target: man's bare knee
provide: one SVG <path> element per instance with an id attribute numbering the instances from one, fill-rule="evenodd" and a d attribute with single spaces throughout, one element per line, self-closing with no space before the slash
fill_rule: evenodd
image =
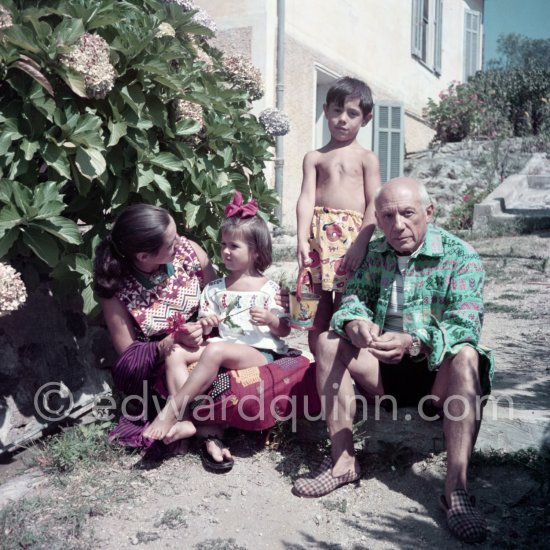
<path id="1" fill-rule="evenodd" d="M 318 369 L 331 369 L 334 363 L 334 361 L 337 355 L 338 346 L 340 339 L 335 333 L 327 331 L 320 334 L 317 346 L 316 354 L 315 356 Z"/>
<path id="2" fill-rule="evenodd" d="M 457 377 L 465 381 L 479 380 L 479 354 L 472 346 L 463 346 L 455 356 L 450 359 L 447 366 L 451 375 L 452 376 Z"/>

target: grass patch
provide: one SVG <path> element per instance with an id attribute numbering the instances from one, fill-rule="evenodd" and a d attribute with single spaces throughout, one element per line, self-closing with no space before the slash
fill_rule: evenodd
<path id="1" fill-rule="evenodd" d="M 550 443 L 539 449 L 532 447 L 512 452 L 505 452 L 500 450 L 482 451 L 474 451 L 472 455 L 471 464 L 474 466 L 478 465 L 501 466 L 514 466 L 526 470 L 529 474 L 546 492 L 550 492 Z"/>
<path id="2" fill-rule="evenodd" d="M 340 500 L 323 500 L 322 505 L 326 510 L 331 511 L 337 511 L 341 513 L 345 514 L 347 510 L 347 499 L 342 499 Z"/>
<path id="3" fill-rule="evenodd" d="M 38 463 L 46 473 L 57 475 L 65 474 L 80 468 L 90 468 L 95 466 L 99 463 L 107 463 L 119 458 L 123 451 L 121 447 L 115 447 L 108 444 L 107 435 L 112 426 L 110 423 L 92 424 L 75 426 L 48 438 L 38 453 Z"/>
<path id="4" fill-rule="evenodd" d="M 219 550 L 248 550 L 247 547 L 242 546 L 238 544 L 234 538 L 225 539 L 218 538 L 214 539 L 208 539 L 196 544 L 193 548 L 196 550 L 210 550 L 214 549 Z"/>
<path id="5" fill-rule="evenodd" d="M 512 293 L 504 293 L 499 296 L 500 299 L 509 300 L 522 300 L 524 296 L 516 294 Z"/>
<path id="6" fill-rule="evenodd" d="M 56 499 L 40 497 L 35 497 L 18 501 L 0 510 L 0 530 L 2 537 L 0 545 L 3 550 L 28 549 L 62 548 L 66 550 L 94 548 L 94 540 L 93 535 L 86 535 L 83 530 L 89 516 L 96 512 L 93 508 L 85 504 L 68 508 L 60 505 Z"/>
<path id="7" fill-rule="evenodd" d="M 107 434 L 111 424 L 104 423 L 72 427 L 49 438 L 41 446 L 37 445 L 36 462 L 50 477 L 52 484 L 48 490 L 48 497 L 36 497 L 20 500 L 0 511 L 0 546 L 2 550 L 21 549 L 89 549 L 97 546 L 94 533 L 86 527 L 90 517 L 105 514 L 112 507 L 137 497 L 148 482 L 141 472 L 130 468 L 129 463 L 133 458 L 121 448 L 110 446 L 107 441 Z M 163 520 L 163 526 L 176 521 L 175 515 L 168 514 Z"/>
<path id="8" fill-rule="evenodd" d="M 160 519 L 155 522 L 154 526 L 158 528 L 159 527 L 165 527 L 169 529 L 177 529 L 181 527 L 188 527 L 187 521 L 185 517 L 183 509 L 180 507 L 175 507 L 177 508 L 167 510 L 164 512 Z"/>
<path id="9" fill-rule="evenodd" d="M 485 312 L 492 313 L 502 313 L 511 314 L 517 312 L 517 307 L 505 304 L 500 304 L 492 302 L 485 302 Z"/>

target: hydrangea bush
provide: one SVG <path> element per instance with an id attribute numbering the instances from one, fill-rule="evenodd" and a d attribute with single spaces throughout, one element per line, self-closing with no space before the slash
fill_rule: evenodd
<path id="1" fill-rule="evenodd" d="M 243 58 L 227 58 L 207 43 L 215 28 L 190 0 L 107 0 L 0 0 L 0 248 L 0 254 L 21 273 L 29 289 L 42 280 L 52 281 L 55 291 L 81 292 L 87 313 L 96 307 L 90 287 L 93 250 L 121 209 L 131 203 L 143 201 L 169 208 L 184 233 L 199 240 L 214 259 L 218 256 L 217 233 L 224 207 L 238 189 L 246 199 L 253 195 L 269 217 L 277 203 L 276 193 L 267 186 L 264 175 L 265 161 L 272 159 L 273 138 L 251 112 L 251 102 L 264 94 L 259 72 Z"/>

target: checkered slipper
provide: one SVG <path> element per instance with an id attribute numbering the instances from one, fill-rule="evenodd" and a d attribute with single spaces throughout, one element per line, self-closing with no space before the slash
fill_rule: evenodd
<path id="1" fill-rule="evenodd" d="M 331 472 L 333 464 L 331 457 L 326 457 L 315 472 L 297 480 L 294 484 L 292 491 L 297 496 L 309 498 L 314 498 L 323 496 L 346 484 L 358 481 L 362 474 L 350 471 L 341 476 L 333 477 Z"/>
<path id="2" fill-rule="evenodd" d="M 482 542 L 486 538 L 487 532 L 486 522 L 479 512 L 474 508 L 475 504 L 475 497 L 468 495 L 464 489 L 459 489 L 451 493 L 451 505 L 449 507 L 444 494 L 440 498 L 440 505 L 446 513 L 449 530 L 459 539 L 468 543 Z"/>

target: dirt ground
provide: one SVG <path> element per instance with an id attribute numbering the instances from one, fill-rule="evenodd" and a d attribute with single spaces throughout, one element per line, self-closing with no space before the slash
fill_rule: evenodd
<path id="1" fill-rule="evenodd" d="M 245 549 L 320 549 L 461 548 L 465 546 L 450 535 L 438 503 L 445 472 L 445 453 L 427 454 L 406 446 L 389 446 L 384 453 L 369 454 L 357 443 L 364 476 L 358 485 L 348 485 L 321 499 L 300 499 L 291 494 L 292 481 L 321 461 L 328 448 L 324 442 L 300 442 L 280 428 L 269 434 L 228 433 L 227 440 L 235 457 L 234 470 L 222 475 L 205 471 L 196 452 L 172 458 L 160 464 L 143 463 L 138 456 L 123 456 L 112 466 L 69 476 L 59 485 L 43 479 L 36 491 L 59 502 L 77 498 L 88 506 L 87 520 L 81 530 L 81 546 L 102 549 L 150 548 Z M 531 407 L 547 407 L 550 373 L 550 283 L 549 278 L 550 232 L 529 236 L 479 240 L 473 243 L 483 256 L 488 276 L 486 295 L 487 312 L 482 341 L 495 349 L 497 365 L 494 390 L 524 397 Z M 547 548 L 550 543 L 550 520 L 548 498 L 526 468 L 478 456 L 470 469 L 470 488 L 489 524 L 488 542 L 477 546 L 489 548 Z"/>

